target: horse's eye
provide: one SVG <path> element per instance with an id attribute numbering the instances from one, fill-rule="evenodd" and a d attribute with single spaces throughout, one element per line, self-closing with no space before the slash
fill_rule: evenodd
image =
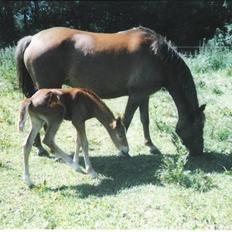
<path id="1" fill-rule="evenodd" d="M 118 138 L 121 139 L 124 137 L 120 134 L 118 134 Z"/>

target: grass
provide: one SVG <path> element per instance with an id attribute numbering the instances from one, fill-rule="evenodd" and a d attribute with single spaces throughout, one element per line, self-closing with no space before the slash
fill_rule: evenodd
<path id="1" fill-rule="evenodd" d="M 30 165 L 31 175 L 37 187 L 31 189 L 27 188 L 21 179 L 22 171 L 22 146 L 29 129 L 29 123 L 26 124 L 26 131 L 22 133 L 16 132 L 16 125 L 19 103 L 23 98 L 22 94 L 18 92 L 15 77 L 15 66 L 13 58 L 14 48 L 7 48 L 0 51 L 0 93 L 1 97 L 0 114 L 0 208 L 0 228 L 37 229 L 131 229 L 135 228 L 140 229 L 164 228 L 169 229 L 232 229 L 232 134 L 232 101 L 231 94 L 232 90 L 231 67 L 228 63 L 211 68 L 212 63 L 203 71 L 198 69 L 203 66 L 199 57 L 185 58 L 193 72 L 200 103 L 206 103 L 205 150 L 204 156 L 196 158 L 186 158 L 186 151 L 174 133 L 177 116 L 176 108 L 170 96 L 164 91 L 160 91 L 151 97 L 150 106 L 150 126 L 152 138 L 161 151 L 163 155 L 151 155 L 142 143 L 142 128 L 137 111 L 128 132 L 131 159 L 123 159 L 116 156 L 117 151 L 114 147 L 106 131 L 96 120 L 92 119 L 87 122 L 87 133 L 90 145 L 90 155 L 94 168 L 99 174 L 98 179 L 93 180 L 87 176 L 76 173 L 67 166 L 52 159 L 37 157 L 34 147 L 30 157 Z M 57 142 L 65 150 L 71 153 L 74 149 L 75 137 L 75 132 L 70 123 L 65 121 L 58 133 Z M 105 101 L 115 113 L 124 111 L 127 97 Z"/>

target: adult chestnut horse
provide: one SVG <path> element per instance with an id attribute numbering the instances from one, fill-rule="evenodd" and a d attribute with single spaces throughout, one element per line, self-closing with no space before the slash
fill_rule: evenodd
<path id="1" fill-rule="evenodd" d="M 124 124 L 127 130 L 134 115 L 135 110 L 139 107 L 141 120 L 144 132 L 145 143 L 153 153 L 159 152 L 151 140 L 149 130 L 149 114 L 148 110 L 149 96 L 164 87 L 171 95 L 176 105 L 178 112 L 178 122 L 176 127 L 176 131 L 189 151 L 191 155 L 197 155 L 203 152 L 204 105 L 199 107 L 196 90 L 191 73 L 184 61 L 162 36 L 147 28 L 142 27 L 134 28 L 129 30 L 111 34 L 87 32 L 68 28 L 57 27 L 42 31 L 32 36 L 28 36 L 21 39 L 18 43 L 16 50 L 16 57 L 17 73 L 19 84 L 25 96 L 30 97 L 37 89 L 44 88 L 61 88 L 63 83 L 73 87 L 89 88 L 102 98 L 114 98 L 122 96 L 129 96 L 124 116 Z M 39 148 L 40 153 L 44 152 L 38 135 L 35 145 Z"/>

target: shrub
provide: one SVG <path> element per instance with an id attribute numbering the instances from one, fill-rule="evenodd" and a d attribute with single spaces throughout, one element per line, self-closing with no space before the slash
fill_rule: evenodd
<path id="1" fill-rule="evenodd" d="M 14 57 L 15 49 L 14 47 L 7 47 L 9 48 L 0 49 L 0 81 L 1 85 L 0 88 L 3 89 L 7 90 L 13 87 L 14 88 L 16 88 L 17 83 L 15 75 L 16 71 L 15 61 Z"/>
<path id="2" fill-rule="evenodd" d="M 217 70 L 226 69 L 228 73 L 231 73 L 232 67 L 232 61 L 231 63 L 232 57 L 231 51 L 232 45 L 232 24 L 228 25 L 226 25 L 224 30 L 217 29 L 213 38 L 207 41 L 203 40 L 203 42 L 200 48 L 198 53 L 193 56 L 191 56 L 187 59 L 186 60 L 187 62 L 194 71 L 194 72 L 199 73 L 204 73 L 210 71 L 215 71 Z"/>
<path id="3" fill-rule="evenodd" d="M 179 138 L 176 133 L 172 133 L 172 141 L 176 148 L 177 152 L 177 156 L 168 156 L 163 159 L 163 163 L 160 168 L 161 169 L 156 172 L 156 178 L 157 176 L 161 183 L 166 184 L 177 184 L 184 187 L 189 188 L 193 188 L 193 189 L 201 192 L 205 192 L 210 190 L 214 185 L 211 176 L 198 169 L 194 170 L 196 171 L 185 170 L 185 167 L 188 161 L 185 147 L 181 143 Z"/>
<path id="4" fill-rule="evenodd" d="M 176 157 L 165 157 L 161 166 L 161 169 L 157 171 L 156 176 L 160 181 L 161 183 L 166 184 L 177 184 L 184 187 L 188 188 L 192 188 L 197 191 L 204 192 L 211 190 L 211 189 L 216 186 L 214 185 L 212 177 L 208 174 L 206 174 L 202 171 L 198 169 L 194 170 L 196 171 L 185 170 L 185 166 L 187 162 L 187 156 L 180 156 Z"/>

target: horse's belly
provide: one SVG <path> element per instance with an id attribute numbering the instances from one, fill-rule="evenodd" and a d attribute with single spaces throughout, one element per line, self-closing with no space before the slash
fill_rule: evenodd
<path id="1" fill-rule="evenodd" d="M 77 72 L 75 77 L 69 79 L 71 80 L 67 82 L 67 84 L 73 87 L 77 87 L 86 88 L 90 89 L 100 96 L 102 98 L 111 98 L 123 96 L 128 95 L 127 83 L 126 76 L 117 75 L 111 74 L 106 73 L 106 71 L 102 72 L 97 72 L 96 70 L 94 73 L 82 72 Z"/>
<path id="2" fill-rule="evenodd" d="M 131 65 L 129 60 L 125 65 L 125 59 L 118 59 L 106 57 L 87 58 L 79 57 L 79 60 L 75 58 L 75 63 L 70 68 L 70 72 L 68 78 L 67 77 L 68 82 L 67 83 L 73 87 L 77 87 L 76 86 L 90 89 L 97 93 L 100 97 L 105 98 L 111 98 L 123 96 L 128 94 L 128 80 L 131 70 Z"/>

